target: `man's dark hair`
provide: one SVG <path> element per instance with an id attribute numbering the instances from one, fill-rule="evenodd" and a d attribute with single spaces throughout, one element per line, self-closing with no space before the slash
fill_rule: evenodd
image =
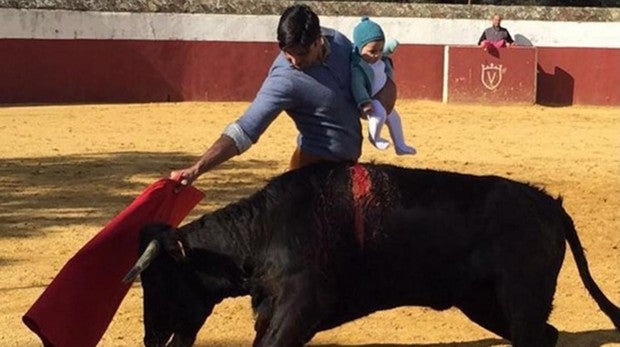
<path id="1" fill-rule="evenodd" d="M 311 8 L 306 5 L 299 4 L 288 7 L 283 13 L 278 24 L 277 37 L 280 49 L 285 50 L 295 47 L 301 47 L 306 49 L 320 37 L 321 31 L 318 16 L 313 12 Z"/>

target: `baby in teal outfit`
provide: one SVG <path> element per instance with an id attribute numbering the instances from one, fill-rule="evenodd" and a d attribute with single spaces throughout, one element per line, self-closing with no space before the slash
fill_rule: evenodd
<path id="1" fill-rule="evenodd" d="M 369 139 L 373 145 L 379 149 L 384 150 L 389 147 L 389 142 L 381 136 L 381 131 L 384 124 L 388 127 L 397 155 L 415 154 L 417 150 L 405 143 L 400 116 L 395 109 L 388 114 L 384 106 L 374 97 L 385 85 L 388 78 L 393 80 L 394 74 L 393 65 L 389 56 L 395 49 L 398 44 L 394 39 L 385 43 L 385 36 L 380 26 L 367 17 L 363 17 L 360 23 L 355 27 L 353 35 L 354 47 L 352 58 L 352 73 L 351 78 L 352 92 L 355 100 L 362 113 L 368 117 Z"/>

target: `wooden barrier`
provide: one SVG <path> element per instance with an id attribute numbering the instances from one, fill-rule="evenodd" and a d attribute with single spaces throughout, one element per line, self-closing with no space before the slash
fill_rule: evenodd
<path id="1" fill-rule="evenodd" d="M 510 104 L 533 104 L 536 100 L 536 48 L 490 48 L 486 50 L 476 46 L 446 46 L 444 62 L 445 66 L 443 102 L 450 102 L 493 103 Z"/>
<path id="2" fill-rule="evenodd" d="M 575 104 L 598 105 L 613 105 L 620 106 L 620 49 L 590 48 L 543 48 L 538 48 L 538 76 L 537 103 L 544 105 L 563 106 L 569 106 Z"/>
<path id="3" fill-rule="evenodd" d="M 394 55 L 395 78 L 398 88 L 398 94 L 399 98 L 412 99 L 423 99 L 437 101 L 441 101 L 442 97 L 443 64 L 444 46 L 440 45 L 400 45 Z"/>
<path id="4" fill-rule="evenodd" d="M 144 102 L 193 100 L 224 101 L 233 100 L 248 101 L 254 98 L 278 52 L 277 43 L 258 42 L 119 40 L 0 39 L 0 64 L 3 68 L 0 78 L 0 104 L 100 102 Z M 412 45 L 401 44 L 394 56 L 399 98 L 457 102 L 483 103 L 564 105 L 583 104 L 620 106 L 620 49 L 584 48 L 503 48 L 496 51 L 487 51 L 475 46 Z"/>
<path id="5" fill-rule="evenodd" d="M 144 102 L 198 100 L 253 100 L 279 50 L 276 43 L 239 42 L 159 41 L 137 40 L 0 40 L 0 64 L 3 68 L 0 84 L 0 103 L 63 103 L 86 102 Z"/>

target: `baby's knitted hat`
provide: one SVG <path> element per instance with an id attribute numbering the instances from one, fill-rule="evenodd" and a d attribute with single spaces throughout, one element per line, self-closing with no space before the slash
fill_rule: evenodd
<path id="1" fill-rule="evenodd" d="M 380 26 L 376 23 L 372 21 L 367 17 L 362 17 L 361 20 L 354 29 L 353 34 L 353 39 L 355 48 L 357 52 L 361 52 L 362 48 L 368 43 L 374 41 L 385 40 L 384 34 Z"/>

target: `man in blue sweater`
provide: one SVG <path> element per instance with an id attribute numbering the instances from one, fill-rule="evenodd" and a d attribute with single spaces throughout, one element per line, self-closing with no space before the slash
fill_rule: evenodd
<path id="1" fill-rule="evenodd" d="M 180 179 L 182 185 L 190 184 L 203 173 L 245 151 L 253 144 L 283 110 L 292 118 L 301 136 L 298 147 L 292 157 L 290 167 L 294 169 L 311 163 L 322 161 L 355 161 L 360 157 L 362 140 L 360 114 L 351 93 L 350 60 L 352 44 L 345 36 L 337 31 L 320 27 L 318 17 L 307 5 L 294 5 L 285 10 L 278 23 L 277 35 L 280 51 L 255 99 L 242 116 L 224 129 L 220 138 L 210 147 L 194 165 L 171 173 L 171 177 Z"/>

